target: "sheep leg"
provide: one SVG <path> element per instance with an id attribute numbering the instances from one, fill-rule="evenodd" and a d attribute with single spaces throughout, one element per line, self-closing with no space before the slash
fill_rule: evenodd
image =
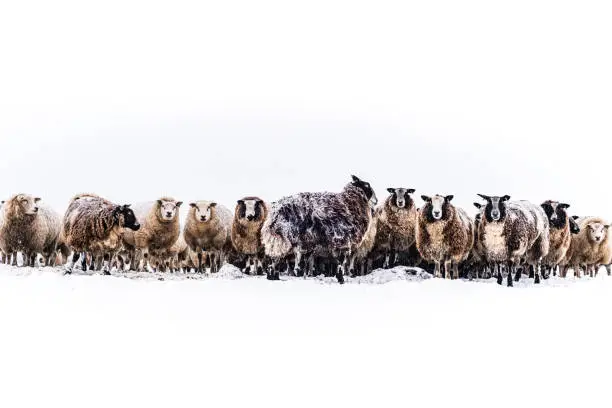
<path id="1" fill-rule="evenodd" d="M 541 281 L 540 276 L 541 275 L 540 268 L 540 264 L 536 264 L 538 265 L 531 265 L 532 270 L 533 268 L 534 278 L 534 283 L 536 284 L 540 284 Z"/>
<path id="2" fill-rule="evenodd" d="M 434 273 L 434 277 L 437 278 L 441 278 L 441 266 L 439 261 L 435 261 Z"/>
<path id="3" fill-rule="evenodd" d="M 514 280 L 517 282 L 519 282 L 521 278 L 522 274 L 522 272 L 518 267 L 514 275 Z"/>
<path id="4" fill-rule="evenodd" d="M 507 287 L 513 287 L 513 280 L 516 274 L 521 272 L 517 272 L 518 268 L 516 265 L 512 264 L 511 266 L 508 266 L 507 275 Z"/>
<path id="5" fill-rule="evenodd" d="M 338 261 L 336 276 L 337 279 L 340 284 L 345 284 L 344 275 L 348 261 L 348 257 L 344 254 L 341 254 L 338 258 L 339 263 Z"/>
<path id="6" fill-rule="evenodd" d="M 391 254 L 388 250 L 385 256 L 385 260 L 383 264 L 383 269 L 388 269 L 390 266 L 390 260 Z"/>
<path id="7" fill-rule="evenodd" d="M 535 279 L 535 273 L 533 269 L 533 268 L 530 267 L 529 270 L 529 278 L 531 278 Z"/>
<path id="8" fill-rule="evenodd" d="M 297 249 L 293 252 L 295 252 L 295 262 L 293 270 L 293 275 L 296 276 L 303 276 L 303 273 L 300 267 L 300 266 L 302 255 L 301 250 Z"/>
<path id="9" fill-rule="evenodd" d="M 75 263 L 78 262 L 79 258 L 82 255 L 78 252 L 74 252 L 70 258 L 69 258 L 68 262 L 65 267 L 64 272 L 65 276 L 67 274 L 71 274 Z"/>
<path id="10" fill-rule="evenodd" d="M 451 266 L 452 266 L 452 279 L 455 279 L 453 280 L 459 279 L 459 266 L 458 262 L 453 262 Z"/>
<path id="11" fill-rule="evenodd" d="M 104 275 L 110 275 L 110 263 L 111 259 L 110 254 L 106 253 L 103 256 L 103 264 L 101 269 Z"/>
<path id="12" fill-rule="evenodd" d="M 495 270 L 497 274 L 497 283 L 500 285 L 502 285 L 503 281 L 503 277 L 501 264 L 497 264 L 496 266 L 495 264 Z"/>
<path id="13" fill-rule="evenodd" d="M 452 278 L 451 273 L 451 261 L 447 260 L 445 260 L 444 263 L 444 279 L 450 279 Z"/>
<path id="14" fill-rule="evenodd" d="M 201 250 L 197 253 L 198 265 L 197 272 L 199 273 L 203 273 L 203 254 Z"/>

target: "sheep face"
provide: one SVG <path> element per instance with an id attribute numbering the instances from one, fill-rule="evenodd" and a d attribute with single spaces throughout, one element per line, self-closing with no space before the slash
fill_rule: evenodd
<path id="1" fill-rule="evenodd" d="M 484 214 L 487 222 L 501 222 L 505 220 L 506 214 L 506 202 L 510 200 L 510 195 L 505 195 L 501 197 L 497 196 L 489 196 L 478 194 L 482 198 L 487 201 L 484 210 Z"/>
<path id="2" fill-rule="evenodd" d="M 137 232 L 140 228 L 140 225 L 134 213 L 129 204 L 125 205 L 117 206 L 115 210 L 115 216 L 118 222 L 118 225 L 123 228 L 127 228 Z"/>
<path id="3" fill-rule="evenodd" d="M 238 213 L 238 217 L 242 220 L 246 220 L 251 222 L 256 221 L 261 221 L 264 212 L 263 209 L 264 202 L 260 199 L 242 199 L 237 201 Z"/>
<path id="4" fill-rule="evenodd" d="M 369 183 L 361 180 L 357 177 L 353 175 L 352 178 L 352 184 L 356 187 L 363 191 L 369 202 L 372 207 L 376 205 L 378 201 L 374 191 Z"/>
<path id="5" fill-rule="evenodd" d="M 587 232 L 589 238 L 592 242 L 597 243 L 601 243 L 605 239 L 609 226 L 601 223 L 593 223 L 588 225 Z"/>
<path id="6" fill-rule="evenodd" d="M 19 194 L 14 198 L 14 202 L 17 212 L 23 215 L 29 216 L 33 216 L 37 214 L 39 210 L 38 203 L 40 200 L 40 198 L 24 194 Z"/>
<path id="7" fill-rule="evenodd" d="M 391 194 L 392 198 L 391 201 L 392 205 L 396 207 L 401 209 L 410 207 L 412 203 L 412 198 L 409 196 L 416 191 L 414 189 L 396 188 L 388 188 L 387 191 Z"/>
<path id="8" fill-rule="evenodd" d="M 213 209 L 216 205 L 216 203 L 212 202 L 205 204 L 191 203 L 191 206 L 194 210 L 194 216 L 196 221 L 201 222 L 208 222 L 212 218 L 213 214 Z"/>
<path id="9" fill-rule="evenodd" d="M 545 212 L 549 221 L 550 226 L 554 228 L 560 229 L 565 227 L 567 216 L 566 209 L 569 208 L 569 204 L 561 203 L 556 201 L 548 200 L 541 205 Z"/>
<path id="10" fill-rule="evenodd" d="M 451 205 L 450 203 L 454 196 L 450 195 L 446 196 L 436 195 L 434 197 L 430 197 L 423 195 L 422 198 L 425 202 L 423 209 L 421 210 L 426 217 L 431 222 L 448 219 Z"/>
<path id="11" fill-rule="evenodd" d="M 159 215 L 162 221 L 172 221 L 178 216 L 180 205 L 183 203 L 179 201 L 179 202 L 161 199 L 157 201 L 159 208 Z"/>

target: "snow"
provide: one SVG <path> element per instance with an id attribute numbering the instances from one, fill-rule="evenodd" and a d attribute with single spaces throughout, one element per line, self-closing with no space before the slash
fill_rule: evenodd
<path id="1" fill-rule="evenodd" d="M 498 285 L 492 280 L 475 282 L 434 279 L 419 269 L 398 267 L 351 280 L 342 286 L 330 280 L 287 278 L 279 282 L 243 275 L 235 268 L 226 265 L 215 277 L 186 274 L 145 274 L 106 277 L 98 274 L 63 276 L 60 269 L 0 267 L 0 406 L 163 406 L 382 406 L 516 406 L 520 404 L 548 406 L 609 406 L 607 370 L 611 363 L 608 315 L 612 305 L 612 279 L 602 274 L 594 279 L 552 278 L 537 286 L 525 278 L 514 289 Z"/>

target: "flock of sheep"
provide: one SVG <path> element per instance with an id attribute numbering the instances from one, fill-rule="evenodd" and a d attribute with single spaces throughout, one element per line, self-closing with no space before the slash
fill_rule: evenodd
<path id="1" fill-rule="evenodd" d="M 257 197 L 248 197 L 238 200 L 233 213 L 227 208 L 212 201 L 198 201 L 189 204 L 187 220 L 182 228 L 179 219 L 180 201 L 167 197 L 133 206 L 116 204 L 94 194 L 81 194 L 73 197 L 63 218 L 38 198 L 25 194 L 18 194 L 3 202 L 0 211 L 0 253 L 3 263 L 17 264 L 17 254 L 22 253 L 23 265 L 34 266 L 38 263 L 49 266 L 64 265 L 67 275 L 76 268 L 102 271 L 107 275 L 113 270 L 217 272 L 224 263 L 232 263 L 248 274 L 266 274 L 269 280 L 278 280 L 281 272 L 298 276 L 333 275 L 342 284 L 346 275 L 365 275 L 375 268 L 399 265 L 419 266 L 432 271 L 436 277 L 495 278 L 502 285 L 505 276 L 509 287 L 525 273 L 537 282 L 553 273 L 565 277 L 569 269 L 579 278 L 583 272 L 593 277 L 602 265 L 611 273 L 612 251 L 608 232 L 610 225 L 600 217 L 570 217 L 567 212 L 568 204 L 551 201 L 536 205 L 526 201 L 511 201 L 509 196 L 480 196 L 483 201 L 473 204 L 480 210 L 474 219 L 452 203 L 453 196 L 421 196 L 424 204 L 418 209 L 413 198 L 414 189 L 388 188 L 389 195 L 380 206 L 369 183 L 353 177 L 341 192 L 301 193 L 283 198 L 270 204 Z"/>

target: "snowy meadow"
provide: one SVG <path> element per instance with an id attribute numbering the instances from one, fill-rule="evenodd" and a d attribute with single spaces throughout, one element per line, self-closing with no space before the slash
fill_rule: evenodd
<path id="1" fill-rule="evenodd" d="M 366 277 L 350 279 L 342 286 L 332 280 L 288 278 L 274 283 L 262 277 L 248 277 L 226 265 L 216 277 L 182 274 L 160 276 L 148 273 L 129 276 L 63 275 L 61 269 L 1 267 L 0 271 L 1 383 L 0 401 L 5 406 L 200 406 L 207 401 L 215 401 L 215 406 L 311 406 L 315 405 L 404 406 L 408 401 L 419 406 L 447 406 L 451 404 L 478 406 L 554 405 L 569 406 L 605 406 L 609 399 L 607 369 L 611 362 L 609 330 L 606 323 L 612 303 L 612 279 L 602 274 L 593 279 L 552 278 L 537 286 L 525 278 L 512 289 L 497 285 L 494 280 L 474 282 L 431 279 L 422 272 L 399 267 L 392 270 L 379 270 Z"/>

